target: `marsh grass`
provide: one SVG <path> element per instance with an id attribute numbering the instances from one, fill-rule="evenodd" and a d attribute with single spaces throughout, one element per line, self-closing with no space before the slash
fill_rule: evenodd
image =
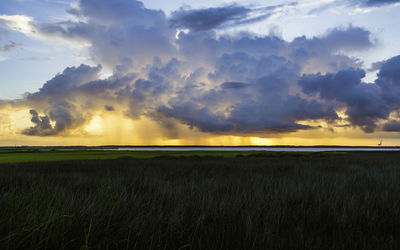
<path id="1" fill-rule="evenodd" d="M 161 157 L 149 159 L 137 159 L 126 157 L 114 160 L 102 160 L 19 163 L 0 165 L 0 249 L 399 249 L 400 239 L 400 154 L 395 152 L 352 152 L 343 154 L 312 153 L 306 154 L 261 154 L 233 158 L 211 157 Z"/>
<path id="2" fill-rule="evenodd" d="M 256 151 L 247 151 L 243 152 L 237 151 L 157 151 L 137 151 L 103 150 L 93 150 L 89 149 L 85 150 L 73 149 L 75 150 L 51 149 L 44 148 L 38 149 L 31 149 L 0 149 L 0 163 L 11 163 L 34 162 L 62 161 L 73 160 L 97 160 L 127 158 L 137 158 L 141 159 L 159 157 L 172 156 L 176 157 L 191 156 L 204 156 L 227 157 L 225 158 L 235 157 L 240 154 L 244 156 L 252 154 L 261 153 Z M 267 152 L 270 154 L 275 154 L 275 152 Z"/>

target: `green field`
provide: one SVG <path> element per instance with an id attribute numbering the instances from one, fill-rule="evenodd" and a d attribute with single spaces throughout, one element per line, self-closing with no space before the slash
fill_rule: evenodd
<path id="1" fill-rule="evenodd" d="M 244 152 L 234 151 L 127 151 L 105 150 L 36 150 L 31 149 L 27 150 L 0 150 L 0 163 L 38 162 L 53 161 L 78 160 L 108 159 L 116 159 L 125 157 L 140 158 L 148 158 L 168 156 L 211 156 L 236 157 L 237 155 L 241 155 L 245 156 L 250 154 L 261 153 L 256 151 L 248 151 Z"/>
<path id="2" fill-rule="evenodd" d="M 19 152 L 3 152 L 12 163 L 0 163 L 0 249 L 316 249 L 400 249 L 400 152 L 340 152 L 318 153 L 248 152 L 247 157 L 241 152 L 201 152 L 212 156 L 189 156 L 200 152 L 122 152 L 117 151 Z M 118 159 L 87 160 L 90 157 L 106 157 Z M 57 159 L 70 159 L 74 157 L 85 160 L 73 160 L 53 161 Z M 14 162 L 22 159 L 32 162 Z"/>
<path id="3" fill-rule="evenodd" d="M 257 155 L 266 156 L 296 155 L 315 154 L 332 155 L 345 154 L 348 152 L 281 152 L 251 151 L 173 151 L 129 151 L 107 150 L 76 150 L 54 149 L 28 149 L 24 150 L 16 149 L 0 149 L 0 163 L 11 163 L 34 162 L 62 161 L 73 160 L 98 160 L 107 159 L 132 158 L 144 159 L 158 157 L 185 157 L 196 156 L 203 157 L 201 156 L 222 157 L 229 158 L 241 156 Z"/>

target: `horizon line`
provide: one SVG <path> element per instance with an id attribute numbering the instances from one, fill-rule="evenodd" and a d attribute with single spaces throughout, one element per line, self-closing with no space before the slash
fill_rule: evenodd
<path id="1" fill-rule="evenodd" d="M 0 148 L 149 148 L 153 147 L 162 148 L 172 148 L 197 147 L 202 148 L 206 147 L 215 148 L 221 147 L 222 148 L 242 148 L 240 147 L 247 148 L 400 148 L 400 146 L 365 146 L 355 145 L 351 146 L 345 145 L 91 145 L 93 146 L 85 145 L 39 145 L 41 146 L 33 145 L 11 145 L 7 146 L 0 146 Z"/>

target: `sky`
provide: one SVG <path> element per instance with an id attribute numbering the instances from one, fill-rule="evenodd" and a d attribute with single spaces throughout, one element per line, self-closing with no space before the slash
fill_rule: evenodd
<path id="1" fill-rule="evenodd" d="M 375 146 L 382 140 L 385 146 L 400 146 L 400 28 L 400 0 L 325 0 L 225 1 L 98 0 L 2 0 L 0 4 L 0 146 L 29 145 L 328 145 L 364 145 Z"/>

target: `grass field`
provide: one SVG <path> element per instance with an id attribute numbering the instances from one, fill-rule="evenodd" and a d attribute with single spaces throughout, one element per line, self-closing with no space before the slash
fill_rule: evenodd
<path id="1" fill-rule="evenodd" d="M 237 151 L 128 151 L 106 150 L 41 150 L 37 149 L 17 150 L 11 150 L 0 150 L 0 163 L 9 163 L 32 162 L 60 161 L 71 160 L 86 160 L 115 159 L 127 157 L 138 158 L 149 158 L 167 156 L 211 156 L 234 157 L 240 155 L 244 156 L 262 152 L 252 151 L 241 152 Z"/>
<path id="2" fill-rule="evenodd" d="M 252 153 L 246 156 L 178 156 L 157 155 L 153 158 L 128 158 L 135 155 L 116 155 L 112 152 L 111 157 L 117 159 L 33 162 L 0 164 L 0 249 L 400 249 L 400 152 L 298 153 Z M 69 152 L 62 156 L 64 152 L 37 152 L 40 156 L 30 156 L 30 160 L 48 160 L 48 153 L 52 158 L 78 155 L 84 159 L 82 152 Z M 139 152 L 139 157 L 149 157 Z"/>

